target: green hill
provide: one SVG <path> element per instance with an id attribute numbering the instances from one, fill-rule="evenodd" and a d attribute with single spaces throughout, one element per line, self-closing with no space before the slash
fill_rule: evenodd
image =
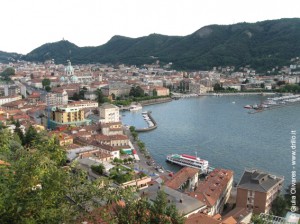
<path id="1" fill-rule="evenodd" d="M 0 51 L 0 63 L 6 63 L 13 62 L 19 59 L 20 59 L 21 55 L 16 53 L 11 53 Z"/>
<path id="2" fill-rule="evenodd" d="M 300 18 L 295 18 L 291 19 L 285 19 L 265 21 L 254 23 L 240 23 L 232 25 L 212 25 L 206 26 L 187 36 L 169 36 L 156 34 L 152 34 L 148 36 L 136 38 L 131 38 L 120 36 L 114 36 L 106 44 L 95 47 L 79 47 L 67 41 L 61 41 L 43 45 L 22 58 L 31 61 L 43 61 L 46 59 L 54 58 L 57 63 L 64 63 L 69 59 L 76 64 L 96 62 L 103 63 L 120 63 L 141 65 L 147 63 L 151 63 L 158 59 L 162 63 L 166 63 L 173 62 L 174 68 L 191 70 L 198 69 L 210 69 L 214 66 L 222 66 L 231 65 L 240 66 L 249 65 L 259 70 L 266 70 L 275 66 L 289 65 L 289 60 L 293 57 L 300 56 Z"/>

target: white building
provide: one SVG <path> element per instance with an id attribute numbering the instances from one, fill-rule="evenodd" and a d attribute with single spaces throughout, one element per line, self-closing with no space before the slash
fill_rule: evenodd
<path id="1" fill-rule="evenodd" d="M 99 112 L 100 122 L 102 123 L 119 122 L 119 108 L 116 106 L 111 104 L 105 103 L 99 107 Z"/>
<path id="2" fill-rule="evenodd" d="M 47 93 L 47 94 L 42 96 L 43 100 L 45 101 L 47 105 L 64 105 L 68 104 L 68 93 L 64 90 L 60 91 L 58 91 L 54 93 Z"/>
<path id="3" fill-rule="evenodd" d="M 14 96 L 8 96 L 0 97 L 0 105 L 2 105 L 6 103 L 12 102 L 17 100 L 21 100 L 22 99 L 21 95 L 16 95 Z"/>

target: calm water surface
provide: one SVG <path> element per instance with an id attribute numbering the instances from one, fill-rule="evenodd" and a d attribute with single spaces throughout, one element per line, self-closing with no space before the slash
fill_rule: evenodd
<path id="1" fill-rule="evenodd" d="M 152 156 L 156 161 L 167 169 L 174 171 L 178 170 L 177 166 L 169 164 L 165 162 L 166 155 L 172 153 L 184 153 L 193 155 L 197 154 L 201 158 L 208 160 L 211 166 L 224 168 L 233 170 L 235 173 L 235 181 L 239 181 L 245 167 L 251 168 L 253 167 L 268 171 L 285 176 L 285 185 L 290 184 L 292 167 L 291 163 L 290 134 L 290 130 L 296 130 L 298 135 L 297 143 L 299 143 L 300 135 L 300 105 L 282 108 L 254 114 L 248 114 L 247 110 L 243 108 L 244 105 L 257 103 L 261 100 L 259 96 L 228 96 L 216 97 L 209 96 L 205 97 L 182 99 L 172 102 L 143 107 L 143 111 L 150 110 L 159 127 L 153 131 L 139 134 L 140 138 L 146 145 Z M 122 118 L 123 123 L 129 125 L 133 125 L 140 129 L 147 126 L 143 119 L 140 111 L 135 113 L 129 112 L 124 112 Z M 300 154 L 297 159 L 297 164 L 300 164 Z M 300 168 L 297 175 L 299 178 Z M 298 153 L 300 145 L 298 144 Z"/>

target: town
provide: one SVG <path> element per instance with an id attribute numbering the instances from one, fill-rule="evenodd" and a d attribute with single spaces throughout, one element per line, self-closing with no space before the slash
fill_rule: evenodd
<path id="1" fill-rule="evenodd" d="M 50 137 L 55 136 L 56 142 L 66 150 L 68 165 L 74 164 L 85 172 L 90 182 L 99 179 L 107 180 L 111 185 L 124 188 L 131 187 L 137 190 L 139 197 L 147 197 L 150 201 L 156 198 L 159 190 L 164 191 L 167 196 L 168 203 L 175 204 L 177 211 L 184 216 L 186 224 L 203 223 L 229 224 L 250 223 L 253 216 L 259 216 L 284 222 L 285 218 L 269 214 L 273 203 L 284 187 L 284 177 L 273 173 L 253 168 L 246 168 L 241 178 L 234 183 L 234 172 L 223 167 L 214 168 L 204 176 L 197 168 L 186 166 L 176 173 L 169 172 L 151 159 L 151 154 L 145 150 L 145 144 L 138 139 L 138 130 L 124 125 L 121 120 L 121 110 L 129 110 L 137 106 L 167 102 L 182 97 L 221 94 L 255 94 L 281 92 L 289 92 L 289 87 L 300 83 L 300 58 L 291 58 L 291 64 L 281 68 L 276 67 L 264 74 L 257 74 L 255 70 L 249 66 L 238 68 L 232 66 L 222 67 L 215 67 L 210 71 L 187 72 L 172 70 L 172 63 L 161 66 L 158 60 L 155 64 L 140 66 L 92 64 L 74 65 L 69 61 L 64 64 L 55 64 L 55 60 L 48 60 L 44 63 L 35 63 L 22 61 L 0 64 L 0 72 L 2 80 L 0 87 L 0 114 L 1 128 L 24 137 L 32 127 L 37 132 L 46 132 Z M 149 114 L 149 128 L 156 126 L 155 119 Z M 6 161 L 0 160 L 0 166 L 10 166 Z M 299 88 L 293 92 L 299 93 Z"/>

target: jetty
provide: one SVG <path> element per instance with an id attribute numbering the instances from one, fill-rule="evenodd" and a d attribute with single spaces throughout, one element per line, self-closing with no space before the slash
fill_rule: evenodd
<path id="1" fill-rule="evenodd" d="M 134 131 L 139 132 L 147 132 L 153 130 L 157 128 L 157 124 L 155 120 L 153 118 L 151 114 L 151 111 L 147 111 L 146 113 L 149 118 L 149 119 L 153 124 L 151 127 L 149 124 L 149 126 L 145 128 L 137 129 Z"/>

